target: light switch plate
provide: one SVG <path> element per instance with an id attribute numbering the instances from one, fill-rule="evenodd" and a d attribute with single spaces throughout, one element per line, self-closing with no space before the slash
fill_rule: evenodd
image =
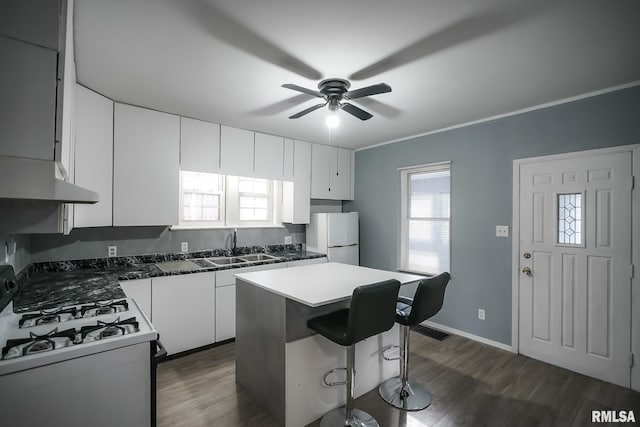
<path id="1" fill-rule="evenodd" d="M 496 227 L 496 236 L 499 237 L 509 237 L 509 226 L 505 226 L 499 225 L 497 226 Z"/>
<path id="2" fill-rule="evenodd" d="M 188 242 L 181 242 L 181 250 L 183 253 L 187 253 L 188 251 Z"/>
<path id="3" fill-rule="evenodd" d="M 117 246 L 108 246 L 108 257 L 117 257 Z"/>
<path id="4" fill-rule="evenodd" d="M 292 236 L 285 236 L 284 239 L 284 243 L 287 244 L 292 244 Z"/>
<path id="5" fill-rule="evenodd" d="M 481 320 L 485 320 L 485 310 L 483 309 L 478 309 L 478 319 Z"/>

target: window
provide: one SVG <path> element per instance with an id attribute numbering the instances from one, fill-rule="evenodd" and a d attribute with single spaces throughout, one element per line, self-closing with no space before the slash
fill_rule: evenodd
<path id="1" fill-rule="evenodd" d="M 213 174 L 184 171 L 180 172 L 180 183 L 181 187 L 180 198 L 180 223 L 192 225 L 224 225 L 224 176 Z"/>
<path id="2" fill-rule="evenodd" d="M 583 243 L 582 238 L 583 234 L 582 207 L 582 193 L 573 193 L 569 194 L 558 194 L 558 244 L 576 246 L 581 246 Z"/>
<path id="3" fill-rule="evenodd" d="M 401 169 L 401 210 L 399 254 L 399 270 L 427 274 L 437 274 L 450 269 L 450 162 Z"/>
<path id="4" fill-rule="evenodd" d="M 203 227 L 214 226 L 226 227 L 231 226 L 267 226 L 280 225 L 280 212 L 277 208 L 280 195 L 279 182 L 263 179 L 220 175 L 185 171 L 180 172 L 180 207 L 180 225 L 185 226 Z"/>

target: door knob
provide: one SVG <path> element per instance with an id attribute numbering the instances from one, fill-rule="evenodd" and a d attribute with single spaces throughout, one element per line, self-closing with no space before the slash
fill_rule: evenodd
<path id="1" fill-rule="evenodd" d="M 531 276 L 532 272 L 530 268 L 528 267 L 524 267 L 522 271 L 522 272 L 528 276 Z"/>
<path id="2" fill-rule="evenodd" d="M 531 254 L 527 252 L 526 251 L 523 255 L 523 258 L 528 259 L 532 258 L 531 257 Z"/>

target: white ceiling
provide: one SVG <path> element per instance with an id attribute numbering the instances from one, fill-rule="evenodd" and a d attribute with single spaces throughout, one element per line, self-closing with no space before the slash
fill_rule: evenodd
<path id="1" fill-rule="evenodd" d="M 75 33 L 77 72 L 79 82 L 115 100 L 218 123 L 314 142 L 359 148 L 482 119 L 640 80 L 640 0 L 473 0 L 323 0 L 75 0 Z M 349 78 L 354 89 L 385 81 L 394 91 L 350 102 L 374 114 L 374 118 L 363 122 L 341 111 L 341 125 L 331 138 L 325 123 L 326 108 L 292 121 L 288 116 L 317 103 L 319 99 L 280 87 L 284 83 L 292 83 L 314 89 L 321 78 Z"/>

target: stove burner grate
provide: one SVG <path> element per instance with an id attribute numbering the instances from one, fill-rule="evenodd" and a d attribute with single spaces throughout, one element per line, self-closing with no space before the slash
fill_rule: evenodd
<path id="1" fill-rule="evenodd" d="M 114 300 L 106 302 L 97 302 L 89 305 L 85 305 L 80 308 L 80 317 L 84 318 L 93 317 L 106 314 L 112 314 L 127 311 L 129 310 L 128 304 L 126 300 L 112 301 Z"/>
<path id="2" fill-rule="evenodd" d="M 84 343 L 105 339 L 117 336 L 126 335 L 139 331 L 139 324 L 134 317 L 128 319 L 120 321 L 118 317 L 114 322 L 108 322 L 98 321 L 96 325 L 86 326 L 82 327 L 80 332 L 82 341 Z"/>
<path id="3" fill-rule="evenodd" d="M 56 327 L 48 333 L 43 335 L 39 335 L 29 332 L 29 338 L 12 339 L 8 339 L 6 345 L 2 350 L 2 359 L 5 360 L 53 350 L 57 348 L 72 346 L 77 338 L 77 334 L 75 329 L 69 329 L 59 332 Z"/>
<path id="4" fill-rule="evenodd" d="M 69 308 L 56 308 L 52 310 L 42 310 L 38 313 L 28 313 L 23 315 L 19 321 L 19 328 L 26 328 L 46 324 L 52 324 L 76 319 L 77 311 L 75 307 L 71 307 Z"/>

